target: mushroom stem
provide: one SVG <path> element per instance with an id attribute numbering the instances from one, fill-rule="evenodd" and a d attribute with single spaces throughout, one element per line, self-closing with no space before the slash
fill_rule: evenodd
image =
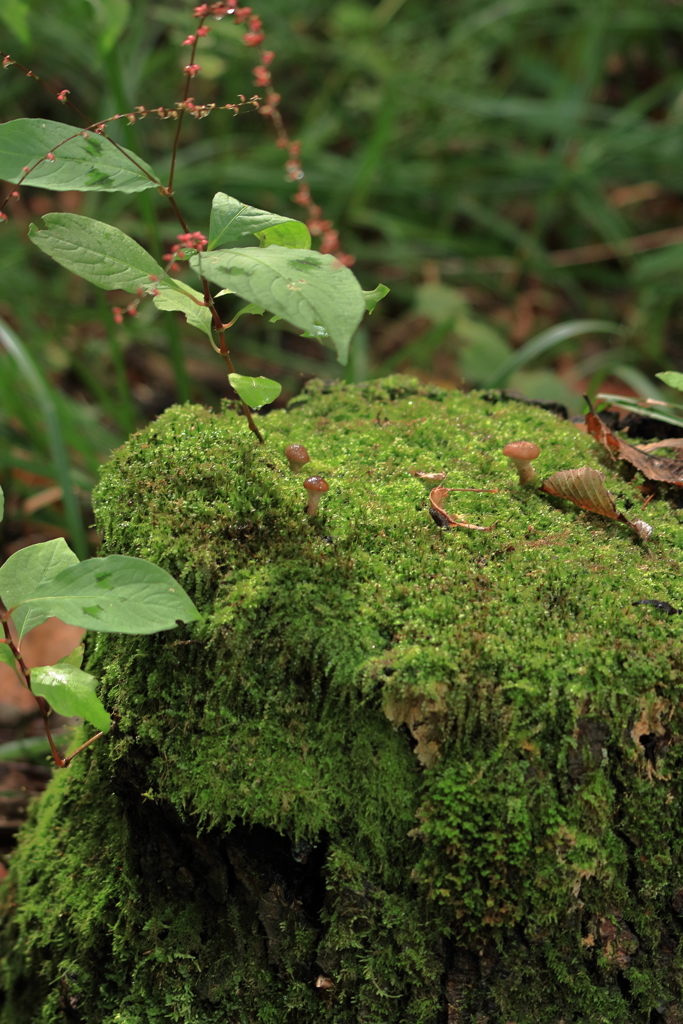
<path id="1" fill-rule="evenodd" d="M 531 442 L 523 441 L 509 443 L 503 448 L 503 453 L 517 469 L 520 485 L 530 485 L 535 480 L 535 472 L 532 464 L 532 460 L 536 459 L 540 453 L 539 447 Z"/>
<path id="2" fill-rule="evenodd" d="M 313 516 L 317 514 L 321 496 L 329 490 L 329 485 L 322 477 L 313 476 L 306 479 L 303 485 L 307 492 L 308 496 L 308 502 L 306 510 L 308 515 Z"/>
<path id="3" fill-rule="evenodd" d="M 518 472 L 520 485 L 526 485 L 531 484 L 535 478 L 535 471 L 533 466 L 530 461 L 514 457 L 516 458 L 510 458 L 510 462 L 515 466 Z"/>

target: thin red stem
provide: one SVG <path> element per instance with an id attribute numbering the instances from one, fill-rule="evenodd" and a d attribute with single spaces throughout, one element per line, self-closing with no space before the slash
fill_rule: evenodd
<path id="1" fill-rule="evenodd" d="M 185 109 L 184 105 L 188 99 L 191 80 L 190 74 L 186 74 L 186 79 L 181 108 L 177 121 L 177 126 L 173 144 L 169 178 L 167 189 L 169 194 L 172 195 L 175 170 L 181 130 Z M 195 61 L 195 56 L 199 37 L 195 35 L 195 38 L 191 48 L 189 65 L 194 65 Z M 201 18 L 198 27 L 202 27 L 204 23 L 205 18 Z"/>

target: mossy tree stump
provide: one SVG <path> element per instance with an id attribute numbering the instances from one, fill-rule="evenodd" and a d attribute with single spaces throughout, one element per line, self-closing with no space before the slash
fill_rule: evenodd
<path id="1" fill-rule="evenodd" d="M 24 829 L 5 890 L 3 935 L 4 1023 L 182 1024 L 571 1024 L 680 1022 L 683 871 L 681 671 L 683 619 L 632 602 L 652 597 L 683 608 L 681 513 L 662 497 L 647 507 L 654 538 L 646 545 L 627 527 L 518 484 L 500 449 L 521 436 L 540 445 L 539 476 L 583 465 L 601 466 L 621 508 L 643 502 L 637 485 L 584 434 L 538 408 L 439 391 L 399 377 L 356 387 L 312 385 L 291 409 L 265 419 L 266 444 L 258 446 L 242 418 L 189 406 L 171 409 L 112 456 L 95 499 L 103 550 L 150 558 L 178 577 L 205 615 L 202 623 L 149 637 L 100 636 L 91 651 L 91 666 L 103 675 L 102 700 L 119 717 L 113 733 L 56 775 Z M 493 530 L 439 529 L 428 513 L 428 488 L 410 472 L 443 470 L 450 487 L 499 489 L 450 494 L 448 512 Z M 330 488 L 315 519 L 305 515 L 301 476 L 292 475 L 281 453 L 289 442 L 304 443 Z"/>

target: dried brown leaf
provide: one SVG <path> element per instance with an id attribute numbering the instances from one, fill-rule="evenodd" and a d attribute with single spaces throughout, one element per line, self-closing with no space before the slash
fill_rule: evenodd
<path id="1" fill-rule="evenodd" d="M 664 458 L 650 455 L 636 447 L 625 442 L 616 436 L 603 422 L 594 411 L 591 402 L 587 399 L 590 411 L 585 416 L 586 428 L 591 435 L 608 450 L 613 457 L 629 462 L 649 480 L 656 480 L 683 487 L 683 461 L 679 459 Z"/>
<path id="2" fill-rule="evenodd" d="M 549 494 L 572 501 L 577 507 L 617 520 L 621 517 L 612 497 L 605 487 L 603 474 L 589 467 L 582 467 L 578 469 L 560 471 L 543 481 L 542 490 Z"/>
<path id="3" fill-rule="evenodd" d="M 430 493 L 430 506 L 439 516 L 446 520 L 449 526 L 488 532 L 495 527 L 495 523 L 488 526 L 482 526 L 471 524 L 455 519 L 441 507 L 441 503 L 447 496 L 451 490 L 460 490 L 457 488 L 446 488 L 441 486 L 433 489 Z"/>
<path id="4" fill-rule="evenodd" d="M 636 449 L 642 452 L 649 453 L 664 448 L 683 448 L 683 438 L 668 438 L 663 440 L 643 444 L 635 445 Z"/>
<path id="5" fill-rule="evenodd" d="M 641 519 L 629 520 L 617 509 L 613 498 L 605 486 L 603 474 L 589 467 L 582 467 L 577 469 L 560 471 L 543 481 L 541 488 L 544 492 L 560 498 L 568 500 L 583 509 L 629 525 L 643 539 L 648 539 L 653 529 Z"/>
<path id="6" fill-rule="evenodd" d="M 444 480 L 447 474 L 447 471 L 433 472 L 413 471 L 411 474 L 421 480 L 438 482 Z"/>

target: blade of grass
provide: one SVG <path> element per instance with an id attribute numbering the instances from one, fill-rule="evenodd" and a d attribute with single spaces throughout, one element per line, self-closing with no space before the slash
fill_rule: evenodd
<path id="1" fill-rule="evenodd" d="M 72 483 L 68 457 L 56 405 L 49 387 L 23 343 L 1 317 L 0 320 L 0 343 L 17 365 L 25 381 L 31 390 L 43 417 L 48 444 L 51 452 L 54 477 L 62 488 L 65 518 L 71 542 L 80 559 L 86 558 L 89 552 L 87 538 L 80 507 Z"/>
<path id="2" fill-rule="evenodd" d="M 526 342 L 507 359 L 495 369 L 485 386 L 490 388 L 502 386 L 512 373 L 520 369 L 566 340 L 588 333 L 611 333 L 621 335 L 625 334 L 625 327 L 610 321 L 585 319 L 569 321 L 555 325 Z"/>

